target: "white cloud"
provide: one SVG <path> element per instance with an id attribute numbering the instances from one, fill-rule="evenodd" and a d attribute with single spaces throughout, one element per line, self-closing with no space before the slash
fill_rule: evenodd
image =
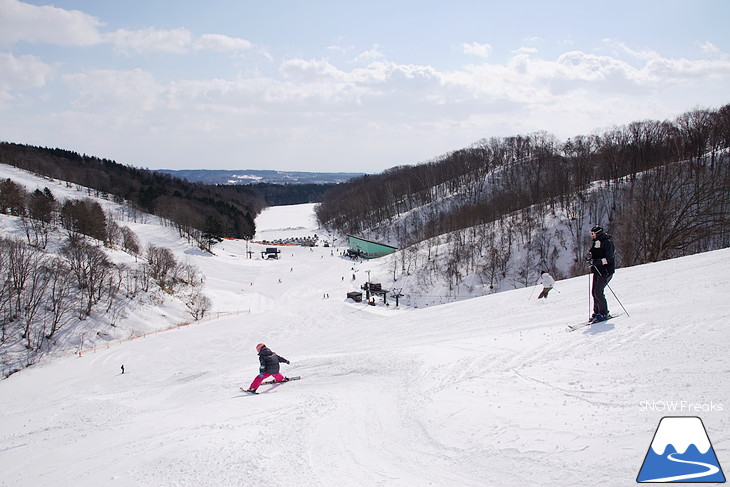
<path id="1" fill-rule="evenodd" d="M 544 88 L 534 83 L 538 73 L 543 67 L 534 63 L 525 56 L 516 56 L 507 64 L 491 64 L 473 65 L 452 73 L 444 74 L 444 80 L 449 90 L 449 95 L 458 99 L 469 100 L 473 103 L 481 104 L 504 100 L 508 100 L 514 103 L 543 103 L 547 95 Z"/>
<path id="2" fill-rule="evenodd" d="M 326 47 L 326 50 L 335 53 L 343 55 L 349 53 L 355 48 L 351 46 L 331 45 Z"/>
<path id="3" fill-rule="evenodd" d="M 11 45 L 18 42 L 41 43 L 47 43 L 68 46 L 87 46 L 99 43 L 103 39 L 98 29 L 103 24 L 94 17 L 76 10 L 67 10 L 50 6 L 35 6 L 15 0 L 0 0 L 0 44 Z"/>
<path id="4" fill-rule="evenodd" d="M 138 113 L 142 111 L 148 111 L 159 106 L 158 102 L 165 88 L 159 84 L 150 73 L 139 69 L 133 70 L 96 70 L 86 73 L 80 73 L 67 75 L 62 78 L 66 83 L 77 95 L 74 104 L 75 109 L 88 110 L 96 110 L 103 113 L 123 112 L 128 113 Z"/>
<path id="5" fill-rule="evenodd" d="M 570 51 L 559 56 L 555 64 L 555 68 L 554 75 L 567 79 L 578 80 L 590 82 L 602 82 L 611 79 L 615 79 L 619 78 L 632 80 L 638 83 L 641 81 L 640 71 L 635 69 L 627 63 L 610 56 L 603 56 L 587 53 L 580 51 Z"/>
<path id="6" fill-rule="evenodd" d="M 119 29 L 116 31 L 105 35 L 105 39 L 113 45 L 118 51 L 126 53 L 143 53 L 152 52 L 175 53 L 184 53 L 189 49 L 192 43 L 192 36 L 189 30 L 183 28 L 179 28 L 168 30 L 158 30 L 150 28 L 139 30 L 133 30 Z"/>
<path id="7" fill-rule="evenodd" d="M 461 47 L 464 53 L 482 58 L 486 58 L 490 56 L 492 52 L 492 46 L 488 44 L 483 44 L 475 42 L 470 43 L 462 43 Z"/>
<path id="8" fill-rule="evenodd" d="M 487 102 L 500 100 L 535 106 L 566 102 L 566 96 L 583 97 L 588 95 L 599 99 L 607 94 L 631 98 L 638 95 L 658 94 L 676 86 L 685 86 L 692 82 L 726 79 L 730 76 L 730 59 L 697 59 L 667 58 L 652 50 L 634 50 L 621 43 L 615 43 L 621 50 L 612 55 L 602 55 L 575 50 L 566 52 L 554 60 L 539 58 L 533 50 L 522 48 L 506 63 L 487 63 L 472 65 L 442 75 L 453 99 L 469 99 Z"/>
<path id="9" fill-rule="evenodd" d="M 194 43 L 189 29 L 181 28 L 162 30 L 150 28 L 135 30 L 120 29 L 109 33 L 100 32 L 104 24 L 95 17 L 76 10 L 68 10 L 51 6 L 37 6 L 14 0 L 0 0 L 0 45 L 11 45 L 18 42 L 41 43 L 69 46 L 88 46 L 107 42 L 113 45 L 117 51 L 129 54 L 154 52 L 173 53 L 185 53 L 191 48 L 200 50 L 205 49 L 220 51 L 245 51 L 253 48 L 253 44 L 248 40 L 219 34 L 203 34 Z"/>
<path id="10" fill-rule="evenodd" d="M 554 60 L 541 59 L 522 51 L 505 63 L 470 65 L 451 72 L 440 71 L 429 65 L 401 64 L 380 60 L 361 67 L 346 69 L 331 61 L 322 59 L 289 59 L 282 62 L 277 73 L 267 77 L 261 74 L 224 79 L 181 80 L 164 84 L 157 82 L 152 74 L 144 71 L 97 71 L 65 77 L 79 92 L 75 108 L 87 112 L 102 110 L 122 114 L 113 123 L 120 125 L 126 117 L 134 122 L 141 112 L 149 112 L 149 117 L 167 120 L 197 118 L 224 134 L 230 130 L 225 125 L 271 132 L 302 131 L 313 124 L 340 131 L 346 126 L 352 129 L 360 124 L 392 130 L 425 130 L 430 126 L 468 127 L 473 131 L 490 121 L 489 113 L 497 112 L 509 118 L 520 112 L 523 119 L 535 113 L 585 113 L 588 105 L 599 103 L 605 108 L 621 99 L 620 105 L 628 108 L 631 100 L 661 91 L 668 80 L 676 82 L 678 72 L 692 73 L 701 78 L 717 66 L 707 61 L 665 60 L 644 61 L 638 68 L 616 57 L 570 50 Z M 542 126 L 534 128 L 561 131 L 556 120 L 555 127 Z"/>
<path id="11" fill-rule="evenodd" d="M 369 62 L 384 58 L 385 57 L 381 50 L 380 46 L 375 46 L 368 50 L 362 52 L 356 57 L 355 61 L 360 62 Z"/>
<path id="12" fill-rule="evenodd" d="M 610 47 L 616 48 L 615 56 L 619 56 L 623 53 L 628 54 L 631 58 L 644 61 L 650 61 L 661 57 L 657 51 L 650 49 L 643 49 L 639 50 L 629 47 L 626 43 L 613 39 L 603 39 L 603 43 Z"/>
<path id="13" fill-rule="evenodd" d="M 716 45 L 709 41 L 705 41 L 705 42 L 700 43 L 700 48 L 703 52 L 711 54 L 715 54 L 720 52 L 720 50 Z"/>
<path id="14" fill-rule="evenodd" d="M 716 79 L 730 76 L 730 59 L 705 60 L 674 59 L 661 57 L 647 63 L 645 70 L 648 76 L 654 81 L 664 83 L 683 83 L 688 80 L 693 79 Z"/>
<path id="15" fill-rule="evenodd" d="M 730 72 L 730 58 L 726 56 L 718 56 L 714 59 L 696 59 L 674 58 L 665 57 L 656 51 L 648 49 L 640 50 L 635 50 L 623 43 L 615 41 L 607 40 L 606 42 L 617 47 L 624 53 L 644 64 L 639 64 L 636 70 L 638 79 L 643 83 L 658 87 L 667 84 L 683 84 L 686 80 L 699 78 L 710 79 L 728 76 Z M 710 42 L 702 45 L 703 51 L 717 54 L 721 51 Z"/>
<path id="16" fill-rule="evenodd" d="M 204 34 L 195 41 L 193 45 L 194 49 L 202 49 L 218 51 L 246 51 L 253 48 L 253 43 L 245 39 L 219 34 Z"/>
<path id="17" fill-rule="evenodd" d="M 51 66 L 43 62 L 35 56 L 27 55 L 23 55 L 17 57 L 10 53 L 0 53 L 0 71 L 3 75 L 0 78 L 0 102 L 10 100 L 14 98 L 13 93 L 19 90 L 23 90 L 31 87 L 35 88 L 44 86 L 52 70 Z"/>
<path id="18" fill-rule="evenodd" d="M 290 59 L 282 63 L 279 70 L 280 74 L 286 79 L 294 80 L 308 83 L 330 79 L 342 79 L 342 72 L 327 61 L 322 59 L 318 60 Z"/>

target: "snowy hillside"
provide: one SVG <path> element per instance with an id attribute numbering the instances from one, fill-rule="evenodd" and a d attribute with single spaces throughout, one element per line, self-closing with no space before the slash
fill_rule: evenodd
<path id="1" fill-rule="evenodd" d="M 617 271 L 611 285 L 628 312 L 608 322 L 568 334 L 566 325 L 584 320 L 588 313 L 588 276 L 559 281 L 547 300 L 538 300 L 531 287 L 427 308 L 373 306 L 346 300 L 344 295 L 367 280 L 388 282 L 388 261 L 356 263 L 340 256 L 337 249 L 284 247 L 280 260 L 261 260 L 261 246 L 250 244 L 254 259 L 247 259 L 244 241 L 223 241 L 212 257 L 190 251 L 189 258 L 202 269 L 216 311 L 237 313 L 134 340 L 119 342 L 19 372 L 0 383 L 0 486 L 298 486 L 604 486 L 633 485 L 660 418 L 669 415 L 700 416 L 726 473 L 730 462 L 730 366 L 728 361 L 730 309 L 730 249 Z M 256 220 L 260 239 L 317 234 L 311 205 L 268 209 Z M 255 346 L 262 341 L 292 362 L 282 367 L 285 375 L 302 375 L 302 381 L 262 387 L 256 397 L 242 393 L 259 370 Z M 613 296 L 608 295 L 611 312 L 623 312 Z"/>

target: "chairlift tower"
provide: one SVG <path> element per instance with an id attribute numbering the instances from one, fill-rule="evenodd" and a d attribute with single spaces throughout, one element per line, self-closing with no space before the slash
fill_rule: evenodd
<path id="1" fill-rule="evenodd" d="M 398 289 L 394 289 L 392 292 L 391 297 L 395 298 L 396 302 L 396 307 L 400 306 L 399 305 L 399 298 L 405 296 L 401 293 L 402 289 L 402 288 Z"/>

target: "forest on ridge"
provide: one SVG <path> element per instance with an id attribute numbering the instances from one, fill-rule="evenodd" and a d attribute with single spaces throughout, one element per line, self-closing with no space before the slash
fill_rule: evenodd
<path id="1" fill-rule="evenodd" d="M 481 140 L 472 145 L 419 165 L 394 167 L 382 173 L 353 179 L 327 192 L 315 210 L 321 225 L 333 231 L 380 239 L 405 250 L 446 240 L 451 247 L 440 273 L 454 277 L 446 279 L 456 284 L 470 272 L 481 272 L 493 283 L 497 274 L 506 275 L 515 239 L 533 251 L 521 274 L 524 285 L 542 267 L 565 277 L 581 272 L 582 249 L 587 229 L 598 222 L 612 232 L 621 249 L 620 258 L 623 267 L 730 246 L 728 226 L 730 175 L 730 104 L 717 109 L 694 109 L 667 121 L 643 120 L 590 135 L 581 135 L 561 141 L 547 132 Z M 573 252 L 574 270 L 557 269 L 558 253 Z M 568 229 L 561 233 L 551 231 L 558 223 Z M 413 266 L 404 254 L 403 269 Z"/>

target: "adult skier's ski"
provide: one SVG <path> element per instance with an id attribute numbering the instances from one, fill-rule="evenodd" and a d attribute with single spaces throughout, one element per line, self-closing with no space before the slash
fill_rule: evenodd
<path id="1" fill-rule="evenodd" d="M 591 320 L 583 322 L 578 324 L 572 325 L 568 325 L 568 331 L 570 332 L 589 326 L 593 324 L 597 324 L 605 322 L 611 319 L 615 318 L 621 314 L 619 313 L 620 314 L 613 315 L 609 315 L 606 319 L 599 321 L 595 322 Z"/>
<path id="2" fill-rule="evenodd" d="M 290 381 L 299 380 L 302 378 L 299 376 L 295 376 L 293 377 L 289 377 L 285 378 L 285 380 L 278 382 L 274 380 L 265 381 L 260 384 L 262 385 L 267 385 L 271 384 L 284 383 Z"/>
<path id="3" fill-rule="evenodd" d="M 253 395 L 257 395 L 258 393 L 259 392 L 249 390 L 242 387 L 240 388 L 242 392 L 247 393 Z"/>

